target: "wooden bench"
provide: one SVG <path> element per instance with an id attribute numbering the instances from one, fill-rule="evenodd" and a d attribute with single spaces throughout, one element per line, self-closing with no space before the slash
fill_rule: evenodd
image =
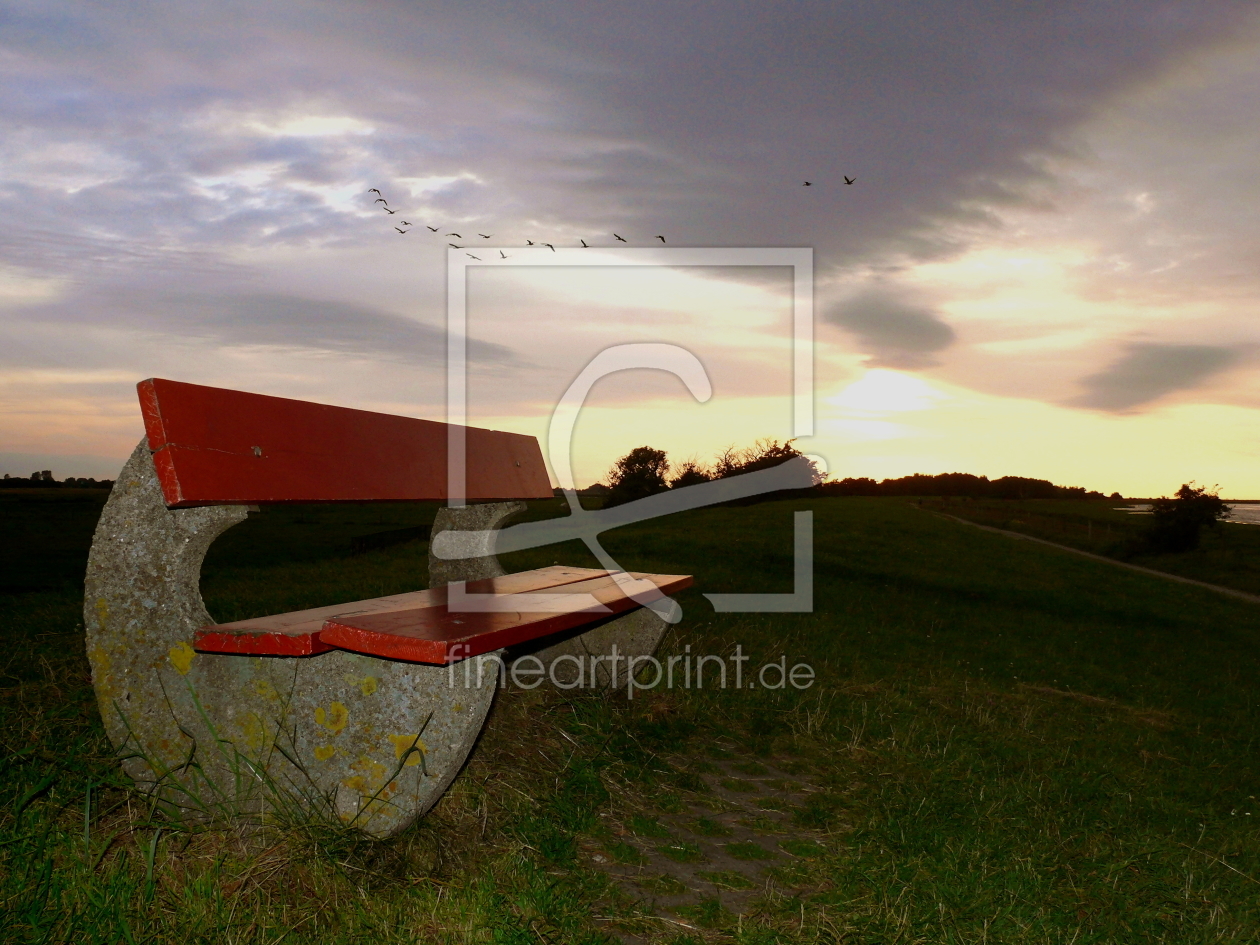
<path id="1" fill-rule="evenodd" d="M 261 506 L 280 502 L 447 501 L 447 424 L 155 379 L 138 385 L 146 434 L 120 474 L 96 529 L 85 585 L 85 621 L 93 679 L 105 725 L 129 775 L 173 805 L 203 812 L 322 810 L 377 837 L 401 831 L 436 802 L 463 764 L 484 722 L 507 659 L 534 656 L 546 679 L 563 686 L 625 684 L 617 659 L 652 654 L 665 628 L 664 620 L 623 591 L 627 577 L 652 582 L 664 596 L 690 585 L 689 575 L 626 575 L 558 566 L 506 576 L 489 546 L 475 557 L 445 562 L 430 555 L 430 589 L 215 625 L 198 591 L 202 561 L 214 538 Z M 552 492 L 537 440 L 521 435 L 466 427 L 467 506 L 439 509 L 431 537 L 448 530 L 491 533 L 525 508 L 523 499 L 551 498 Z"/>

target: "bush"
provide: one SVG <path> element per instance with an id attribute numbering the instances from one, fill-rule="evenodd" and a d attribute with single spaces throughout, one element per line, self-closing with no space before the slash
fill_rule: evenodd
<path id="1" fill-rule="evenodd" d="M 669 482 L 670 488 L 681 488 L 710 481 L 714 478 L 705 468 L 692 459 L 682 464 L 677 473 Z"/>
<path id="2" fill-rule="evenodd" d="M 665 491 L 670 487 L 665 479 L 668 466 L 667 453 L 647 446 L 642 446 L 634 449 L 616 462 L 609 474 L 609 492 L 603 507 L 608 508 L 623 504 Z"/>
<path id="3" fill-rule="evenodd" d="M 619 459 L 609 472 L 609 487 L 603 508 L 609 508 L 674 488 L 682 488 L 714 480 L 755 472 L 773 467 L 802 455 L 792 444 L 791 440 L 782 443 L 765 437 L 747 449 L 729 447 L 716 457 L 712 467 L 707 467 L 693 459 L 676 466 L 672 478 L 667 478 L 670 468 L 666 452 L 646 446 L 638 447 Z M 783 496 L 789 493 L 777 492 L 736 500 L 743 504 Z M 813 478 L 815 486 L 821 483 L 823 477 L 815 465 Z M 790 490 L 794 494 L 805 490 Z"/>
<path id="4" fill-rule="evenodd" d="M 1180 553 L 1199 547 L 1201 527 L 1215 527 L 1218 522 L 1228 517 L 1229 508 L 1214 490 L 1210 492 L 1204 487 L 1197 489 L 1192 482 L 1182 485 L 1173 498 L 1164 497 L 1154 500 L 1151 509 L 1154 520 L 1145 537 L 1150 551 Z"/>

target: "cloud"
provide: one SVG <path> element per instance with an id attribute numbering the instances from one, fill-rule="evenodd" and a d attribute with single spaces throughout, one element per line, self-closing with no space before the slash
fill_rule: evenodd
<path id="1" fill-rule="evenodd" d="M 996 0 L 902 4 L 796 3 L 789 14 L 742 1 L 715 7 L 648 1 L 623 10 L 579 4 L 378 3 L 367 17 L 358 4 L 302 2 L 253 8 L 243 17 L 216 3 L 141 4 L 143 17 L 100 5 L 50 0 L 12 6 L 0 100 L 0 213 L 47 233 L 111 233 L 153 247 L 210 248 L 345 241 L 359 246 L 394 235 L 382 218 L 337 204 L 329 189 L 378 185 L 399 200 L 409 178 L 452 177 L 460 182 L 402 207 L 444 219 L 485 219 L 515 237 L 593 239 L 615 230 L 645 243 L 658 232 L 683 245 L 815 245 L 821 270 L 900 252 L 931 256 L 957 247 L 952 223 L 991 220 L 984 207 L 1036 201 L 1025 190 L 1047 179 L 1034 156 L 1062 151 L 1062 136 L 1117 90 L 1149 77 L 1190 51 L 1235 33 L 1250 4 L 1226 0 L 1198 5 L 1071 2 L 1011 6 Z"/>
<path id="2" fill-rule="evenodd" d="M 22 273 L 23 305 L 0 312 L 0 361 L 72 367 L 98 363 L 113 343 L 177 352 L 221 346 L 205 370 L 230 376 L 232 359 L 264 361 L 303 394 L 319 392 L 328 351 L 366 372 L 418 361 L 437 371 L 443 346 L 437 317 L 426 324 L 409 313 L 440 312 L 446 231 L 491 233 L 506 247 L 538 242 L 609 244 L 615 231 L 641 247 L 663 233 L 671 246 L 811 246 L 820 285 L 850 283 L 855 275 L 951 254 L 1003 226 L 995 210 L 1050 206 L 1063 196 L 1048 155 L 1076 161 L 1072 131 L 1117 98 L 1240 36 L 1251 0 L 1133 2 L 948 0 L 889 3 L 698 4 L 646 0 L 632 6 L 469 0 L 380 0 L 365 8 L 345 0 L 304 0 L 247 7 L 213 0 L 87 4 L 72 0 L 6 0 L 0 23 L 0 267 Z M 492 327 L 470 353 L 497 373 L 503 414 L 543 402 L 579 368 L 571 323 L 558 319 Z M 839 306 L 827 319 L 855 335 L 876 366 L 921 368 L 954 341 L 953 331 L 931 308 L 900 296 L 875 294 Z M 624 307 L 608 313 L 597 340 L 674 340 Z M 1255 97 L 1240 94 L 1221 109 L 1220 127 L 1251 126 Z M 787 296 L 781 272 L 752 270 L 723 276 Z M 739 341 L 755 355 L 769 350 L 762 330 L 737 336 L 728 324 L 711 335 Z M 742 390 L 777 384 L 767 369 L 740 366 Z M 369 186 L 384 189 L 397 218 L 373 205 Z M 1250 224 L 1242 211 L 1230 229 L 1230 239 Z M 1121 242 L 1146 246 L 1141 226 Z M 404 219 L 416 224 L 404 237 L 390 223 Z M 1247 147 L 1234 165 L 1251 174 Z M 1159 140 L 1158 123 L 1135 140 Z M 1202 186 L 1218 187 L 1215 168 Z"/>
<path id="3" fill-rule="evenodd" d="M 1194 389 L 1235 364 L 1243 354 L 1237 347 L 1181 344 L 1134 344 L 1118 359 L 1098 373 L 1083 378 L 1081 382 L 1086 388 L 1086 393 L 1070 401 L 1070 405 L 1120 413 L 1129 412 L 1173 392 Z"/>
<path id="4" fill-rule="evenodd" d="M 824 321 L 852 333 L 863 351 L 868 354 L 870 366 L 909 369 L 923 368 L 938 363 L 932 355 L 952 344 L 956 337 L 953 329 L 936 315 L 930 307 L 912 301 L 890 289 L 876 288 L 861 293 L 834 306 L 822 316 Z"/>
<path id="5" fill-rule="evenodd" d="M 135 331 L 170 335 L 185 340 L 208 340 L 223 346 L 270 346 L 287 349 L 306 349 L 356 357 L 438 366 L 446 364 L 446 330 L 367 305 L 270 293 L 229 292 L 225 294 L 127 291 L 107 294 L 91 299 L 77 299 L 60 312 L 28 308 L 40 321 L 85 322 Z M 470 338 L 467 351 L 471 367 L 522 366 L 513 351 L 502 344 Z"/>

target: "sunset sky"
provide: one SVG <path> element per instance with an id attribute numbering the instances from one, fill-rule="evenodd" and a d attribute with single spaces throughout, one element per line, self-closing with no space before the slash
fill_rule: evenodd
<path id="1" fill-rule="evenodd" d="M 447 242 L 499 261 L 467 270 L 471 423 L 545 436 L 551 408 L 599 350 L 632 341 L 681 344 L 702 361 L 714 396 L 700 405 L 677 379 L 658 371 L 631 371 L 599 382 L 578 425 L 573 457 L 579 485 L 600 479 L 616 456 L 648 443 L 679 461 L 792 433 L 791 271 L 777 267 L 535 266 L 545 247 L 661 246 L 812 248 L 815 271 L 815 434 L 796 445 L 825 459 L 834 478 L 951 472 L 1028 476 L 1133 496 L 1166 495 L 1191 478 L 1236 498 L 1260 498 L 1260 16 L 1249 2 L 639 2 L 634 4 L 425 2 L 0 2 L 0 473 L 113 476 L 142 434 L 134 384 L 152 376 L 441 420 L 444 416 Z"/>

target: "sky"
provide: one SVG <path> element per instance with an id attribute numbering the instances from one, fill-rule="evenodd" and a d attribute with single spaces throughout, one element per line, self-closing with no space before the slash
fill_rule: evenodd
<path id="1" fill-rule="evenodd" d="M 537 266 L 544 243 L 587 250 L 596 263 L 617 247 L 807 247 L 814 253 L 814 431 L 795 445 L 824 459 L 833 478 L 951 472 L 1026 476 L 1136 497 L 1169 494 L 1191 479 L 1233 498 L 1260 498 L 1260 216 L 1260 13 L 1248 2 L 740 2 L 336 2 L 0 2 L 0 474 L 112 477 L 143 434 L 134 384 L 151 376 L 433 419 L 446 417 L 447 252 L 478 255 L 467 278 L 469 423 L 533 434 L 545 445 L 553 407 L 593 356 L 613 345 L 652 341 L 683 346 L 704 364 L 714 395 L 702 404 L 665 371 L 631 370 L 598 381 L 577 424 L 572 450 L 577 485 L 596 481 L 630 448 L 651 444 L 679 463 L 766 438 L 792 438 L 791 271 L 780 267 Z"/>

